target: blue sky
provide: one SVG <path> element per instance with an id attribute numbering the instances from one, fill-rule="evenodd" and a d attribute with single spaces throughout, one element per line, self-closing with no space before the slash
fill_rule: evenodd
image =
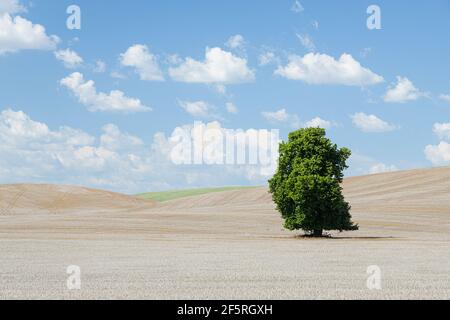
<path id="1" fill-rule="evenodd" d="M 175 165 L 167 154 L 175 128 L 194 126 L 194 121 L 230 129 L 278 129 L 283 140 L 291 130 L 311 125 L 326 126 L 327 133 L 338 145 L 349 147 L 353 152 L 347 176 L 413 168 L 446 165 L 450 163 L 450 15 L 450 1 L 222 1 L 36 1 L 0 0 L 0 166 L 0 183 L 34 182 L 75 184 L 126 192 L 136 192 L 191 187 L 264 184 L 270 174 L 254 166 Z M 75 4 L 81 9 L 81 30 L 71 30 L 66 27 L 67 7 Z M 367 7 L 376 4 L 381 11 L 381 29 L 369 30 Z"/>

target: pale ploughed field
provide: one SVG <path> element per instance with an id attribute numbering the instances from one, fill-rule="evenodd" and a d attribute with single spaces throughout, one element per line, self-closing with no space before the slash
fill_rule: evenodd
<path id="1" fill-rule="evenodd" d="M 344 181 L 345 196 L 352 206 L 352 218 L 361 228 L 355 232 L 332 232 L 332 239 L 315 239 L 299 237 L 302 233 L 283 230 L 281 219 L 266 188 L 227 189 L 197 194 L 160 202 L 103 191 L 67 186 L 33 185 L 0 185 L 0 299 L 258 299 L 450 299 L 450 168 L 435 168 L 349 178 Z M 81 290 L 68 290 L 66 283 L 68 276 L 66 270 L 71 264 L 81 267 Z M 381 290 L 367 288 L 367 267 L 377 265 L 381 271 Z"/>

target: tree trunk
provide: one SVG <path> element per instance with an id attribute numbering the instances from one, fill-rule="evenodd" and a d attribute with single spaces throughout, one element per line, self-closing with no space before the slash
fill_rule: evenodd
<path id="1" fill-rule="evenodd" d="M 316 237 L 322 237 L 322 229 L 316 229 L 318 230 L 314 230 L 313 236 Z"/>

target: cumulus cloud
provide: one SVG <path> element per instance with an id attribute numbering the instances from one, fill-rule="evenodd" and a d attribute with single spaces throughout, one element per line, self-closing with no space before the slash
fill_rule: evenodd
<path id="1" fill-rule="evenodd" d="M 102 127 L 103 133 L 100 139 L 101 145 L 109 150 L 115 151 L 120 150 L 128 150 L 132 151 L 135 148 L 144 146 L 144 142 L 139 138 L 126 133 L 121 132 L 117 126 L 113 124 L 108 124 Z"/>
<path id="2" fill-rule="evenodd" d="M 264 118 L 270 122 L 276 124 L 287 124 L 291 127 L 295 129 L 301 128 L 316 127 L 327 129 L 331 128 L 334 124 L 333 122 L 317 117 L 305 122 L 302 122 L 299 117 L 295 114 L 291 114 L 286 111 L 283 107 L 282 109 L 272 112 L 268 112 L 266 111 L 261 113 Z"/>
<path id="3" fill-rule="evenodd" d="M 156 56 L 151 53 L 146 45 L 137 44 L 128 48 L 126 52 L 120 55 L 120 61 L 123 66 L 133 67 L 139 75 L 141 80 L 154 81 L 163 81 L 164 77 L 162 72 L 159 67 Z"/>
<path id="4" fill-rule="evenodd" d="M 442 141 L 437 145 L 426 145 L 424 152 L 427 159 L 432 162 L 433 165 L 448 165 L 450 162 L 450 145 L 447 141 L 450 141 L 450 123 L 435 123 L 433 126 L 433 131 L 440 140 L 446 140 L 446 141 Z"/>
<path id="5" fill-rule="evenodd" d="M 0 133 L 3 141 L 9 140 L 8 143 L 18 143 L 22 140 L 27 139 L 31 139 L 40 138 L 49 134 L 49 130 L 46 125 L 38 122 L 33 121 L 24 113 L 20 111 L 19 112 L 15 112 L 10 109 L 2 110 L 0 117 Z"/>
<path id="6" fill-rule="evenodd" d="M 73 69 L 78 67 L 82 65 L 83 61 L 83 59 L 74 51 L 70 49 L 67 49 L 63 50 L 59 50 L 54 52 L 56 59 L 63 62 L 63 63 L 66 68 Z"/>
<path id="7" fill-rule="evenodd" d="M 397 84 L 394 86 L 390 86 L 383 98 L 385 102 L 399 103 L 403 103 L 409 101 L 413 101 L 425 96 L 427 96 L 427 93 L 422 92 L 416 88 L 413 84 L 408 78 L 399 76 L 397 78 Z"/>
<path id="8" fill-rule="evenodd" d="M 364 132 L 371 132 L 375 133 L 392 131 L 396 129 L 396 126 L 390 124 L 374 115 L 369 115 L 360 112 L 355 114 L 351 116 L 353 124 L 359 129 Z"/>
<path id="9" fill-rule="evenodd" d="M 54 50 L 59 40 L 58 36 L 50 35 L 52 36 L 47 35 L 44 27 L 38 24 L 34 24 L 28 20 L 18 16 L 12 17 L 9 13 L 0 14 L 0 54 L 11 53 L 23 50 Z"/>
<path id="10" fill-rule="evenodd" d="M 124 131 L 114 124 L 106 124 L 97 137 L 80 130 L 64 126 L 53 129 L 46 124 L 32 119 L 24 112 L 7 109 L 0 112 L 0 178 L 3 183 L 48 183 L 84 185 L 90 187 L 107 189 L 122 192 L 135 193 L 161 189 L 244 184 L 256 184 L 266 182 L 275 168 L 271 160 L 276 160 L 278 152 L 268 152 L 270 146 L 277 148 L 279 141 L 264 141 L 264 132 L 256 130 L 239 131 L 224 128 L 218 121 L 178 126 L 168 136 L 160 131 L 153 135 L 153 139 L 147 143 L 138 137 Z M 219 155 L 226 155 L 220 144 L 215 143 L 204 130 L 209 129 L 227 136 L 235 142 L 234 149 L 236 153 L 233 164 L 217 165 L 181 165 L 175 162 L 177 158 L 176 147 L 185 146 L 190 152 L 193 145 L 200 146 L 202 161 L 209 163 Z M 248 158 L 249 146 L 256 142 L 261 151 L 258 163 L 250 164 Z M 245 155 L 243 164 L 237 163 L 238 146 L 244 146 Z M 239 139 L 252 132 L 261 134 L 259 139 L 253 142 L 247 139 Z M 198 134 L 190 135 L 191 128 Z"/>
<path id="11" fill-rule="evenodd" d="M 244 45 L 245 41 L 243 36 L 239 34 L 236 34 L 238 35 L 231 36 L 225 44 L 228 47 L 233 49 L 242 47 Z"/>
<path id="12" fill-rule="evenodd" d="M 61 85 L 66 87 L 78 98 L 79 102 L 86 106 L 90 112 L 103 111 L 118 112 L 127 113 L 151 111 L 151 108 L 144 105 L 142 103 L 139 99 L 127 97 L 122 91 L 116 90 L 111 91 L 109 94 L 101 92 L 97 92 L 94 81 L 90 80 L 86 81 L 81 73 L 75 72 L 60 81 Z"/>
<path id="13" fill-rule="evenodd" d="M 270 121 L 281 122 L 285 122 L 289 119 L 290 115 L 287 112 L 285 108 L 278 110 L 273 112 L 265 111 L 261 113 L 264 118 Z"/>
<path id="14" fill-rule="evenodd" d="M 203 118 L 214 117 L 213 110 L 212 106 L 207 103 L 208 102 L 202 101 L 185 101 L 180 100 L 178 103 L 186 112 L 195 117 L 199 117 Z"/>
<path id="15" fill-rule="evenodd" d="M 310 120 L 305 123 L 305 127 L 318 127 L 322 128 L 327 129 L 331 128 L 333 125 L 334 124 L 330 121 L 325 120 L 320 118 L 321 117 L 316 117 Z"/>
<path id="16" fill-rule="evenodd" d="M 442 141 L 437 145 L 427 145 L 425 148 L 424 152 L 427 159 L 432 162 L 433 165 L 448 165 L 450 162 L 450 145 L 448 142 Z"/>
<path id="17" fill-rule="evenodd" d="M 20 4 L 18 0 L 0 0 L 0 15 L 5 13 L 14 14 L 24 12 L 26 11 L 26 8 L 22 5 Z"/>
<path id="18" fill-rule="evenodd" d="M 248 68 L 246 59 L 238 57 L 229 52 L 225 51 L 217 47 L 206 49 L 204 61 L 198 61 L 188 57 L 178 66 L 169 68 L 169 73 L 172 78 L 177 81 L 191 83 L 198 83 L 215 84 L 213 83 L 228 84 L 239 83 L 253 81 L 255 76 L 253 71 Z"/>
<path id="19" fill-rule="evenodd" d="M 450 123 L 435 123 L 433 126 L 433 132 L 437 135 L 439 139 L 447 140 L 450 141 Z"/>
<path id="20" fill-rule="evenodd" d="M 377 84 L 384 81 L 382 77 L 365 68 L 349 54 L 344 54 L 337 60 L 330 56 L 325 54 L 313 53 L 309 53 L 304 56 L 292 55 L 289 58 L 289 63 L 285 66 L 280 66 L 274 73 L 291 80 L 300 80 L 310 84 L 336 84 L 352 86 L 365 86 Z"/>
<path id="21" fill-rule="evenodd" d="M 1 112 L 0 117 L 0 166 L 10 172 L 1 177 L 2 181 L 13 182 L 57 183 L 82 184 L 89 186 L 125 191 L 139 191 L 142 186 L 141 175 L 152 174 L 152 156 L 150 152 L 150 147 L 145 147 L 140 139 L 122 131 L 112 123 L 103 127 L 101 137 L 94 137 L 83 131 L 67 127 L 61 127 L 55 130 L 50 129 L 46 124 L 32 120 L 25 112 L 8 109 Z"/>

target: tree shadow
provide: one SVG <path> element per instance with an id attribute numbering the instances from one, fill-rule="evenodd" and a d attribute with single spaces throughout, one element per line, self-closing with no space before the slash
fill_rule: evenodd
<path id="1" fill-rule="evenodd" d="M 343 240 L 348 239 L 353 239 L 357 240 L 358 239 L 364 240 L 368 240 L 387 239 L 399 239 L 398 237 L 388 236 L 349 236 L 341 236 L 343 237 L 338 236 L 336 237 L 330 237 L 330 239 L 338 240 L 343 239 Z"/>
<path id="2" fill-rule="evenodd" d="M 304 239 L 320 239 L 341 240 L 376 240 L 385 239 L 383 240 L 390 239 L 399 239 L 398 237 L 388 236 L 334 236 L 330 234 L 325 234 L 320 237 L 315 236 L 307 234 L 302 234 L 304 235 L 299 235 L 295 236 L 295 238 Z"/>

